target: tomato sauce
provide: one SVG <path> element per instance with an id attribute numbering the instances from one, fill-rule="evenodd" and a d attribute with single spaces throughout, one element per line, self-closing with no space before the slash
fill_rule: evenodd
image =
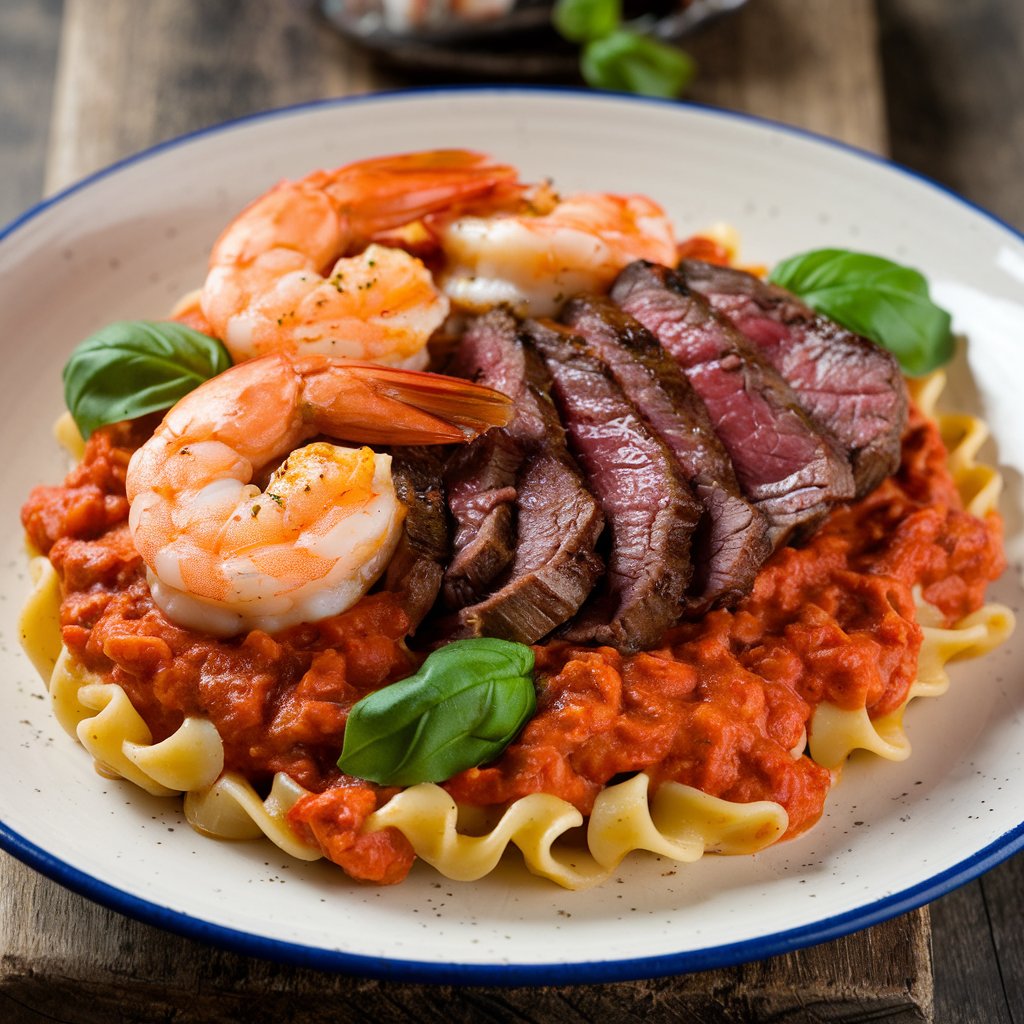
<path id="1" fill-rule="evenodd" d="M 588 814 L 603 785 L 623 774 L 646 770 L 655 784 L 676 780 L 732 801 L 774 800 L 787 808 L 792 836 L 813 825 L 822 812 L 831 774 L 801 754 L 813 707 L 823 701 L 881 716 L 903 704 L 915 675 L 922 634 L 914 616 L 914 586 L 952 623 L 982 604 L 985 586 L 1004 569 L 998 515 L 981 520 L 965 512 L 945 465 L 946 454 L 935 425 L 912 411 L 899 472 L 857 503 L 837 508 L 804 547 L 782 549 L 762 568 L 751 594 L 732 611 L 718 611 L 670 630 L 657 649 L 627 657 L 610 648 L 587 648 L 556 642 L 536 646 L 538 712 L 497 762 L 461 773 L 444 785 L 462 803 L 499 806 L 535 791 L 557 794 Z M 408 622 L 396 594 L 374 593 L 343 614 L 271 636 L 258 630 L 232 640 L 215 640 L 169 623 L 151 600 L 143 566 L 128 537 L 124 474 L 130 454 L 145 439 L 141 428 L 121 425 L 99 431 L 90 439 L 84 459 L 61 487 L 36 487 L 22 511 L 31 542 L 50 557 L 63 581 L 62 628 L 65 645 L 82 664 L 121 685 L 158 740 L 172 733 L 187 714 L 209 717 L 224 739 L 225 765 L 263 788 L 281 770 L 312 791 L 288 816 L 295 829 L 354 877 L 384 883 L 401 881 L 415 856 L 397 829 L 361 836 L 361 825 L 394 791 L 343 776 L 336 767 L 348 711 L 366 693 L 411 674 L 421 660 L 404 645 Z"/>

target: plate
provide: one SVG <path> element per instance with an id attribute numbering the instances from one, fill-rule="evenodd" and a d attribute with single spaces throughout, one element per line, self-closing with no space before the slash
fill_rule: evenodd
<path id="1" fill-rule="evenodd" d="M 112 319 L 160 315 L 201 280 L 210 243 L 236 210 L 278 180 L 370 155 L 441 146 L 474 146 L 518 165 L 527 180 L 551 175 L 560 188 L 645 192 L 665 203 L 682 235 L 724 220 L 741 230 L 743 259 L 762 264 L 816 245 L 863 248 L 921 267 L 970 343 L 953 368 L 950 405 L 981 413 L 992 426 L 1008 486 L 1004 497 L 1009 553 L 1016 563 L 1024 556 L 1024 403 L 1020 402 L 1024 238 L 940 188 L 864 154 L 780 126 L 702 108 L 571 91 L 474 89 L 398 94 L 310 105 L 235 122 L 164 145 L 106 170 L 27 213 L 0 238 L 0 308 L 5 309 L 7 363 L 0 384 L 6 459 L 2 664 L 5 680 L 0 735 L 6 782 L 0 789 L 0 843 L 27 863 L 83 894 L 146 921 L 244 952 L 378 977 L 480 983 L 560 983 L 616 980 L 695 970 L 758 958 L 839 936 L 917 906 L 982 872 L 1024 845 L 1024 682 L 1024 631 L 986 658 L 954 666 L 952 690 L 939 701 L 917 701 L 906 717 L 914 754 L 902 764 L 855 756 L 812 832 L 752 857 L 709 857 L 689 867 L 634 854 L 602 888 L 573 894 L 530 876 L 511 858 L 483 882 L 457 885 L 418 864 L 406 884 L 386 889 L 357 886 L 335 867 L 291 862 L 267 843 L 224 843 L 201 838 L 183 822 L 178 801 L 161 801 L 93 773 L 88 757 L 52 721 L 39 680 L 18 647 L 14 619 L 29 586 L 16 516 L 32 485 L 60 481 L 65 468 L 49 428 L 62 409 L 60 369 L 76 341 Z M 1009 572 L 992 591 L 993 598 L 1017 607 L 1022 592 L 1017 572 Z"/>

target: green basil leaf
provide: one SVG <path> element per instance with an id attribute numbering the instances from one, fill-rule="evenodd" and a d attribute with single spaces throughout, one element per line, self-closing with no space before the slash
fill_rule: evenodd
<path id="1" fill-rule="evenodd" d="M 573 42 L 582 43 L 608 35 L 617 29 L 621 21 L 621 0 L 557 0 L 552 11 L 552 21 L 557 31 L 564 37 Z"/>
<path id="2" fill-rule="evenodd" d="M 167 409 L 200 384 L 230 367 L 232 360 L 221 342 L 177 322 L 121 321 L 110 324 L 83 341 L 73 353 L 63 371 L 65 401 L 83 437 L 87 438 L 100 426 Z"/>
<path id="3" fill-rule="evenodd" d="M 494 759 L 504 750 L 535 711 L 536 698 L 532 677 L 535 656 L 528 646 L 497 639 L 483 638 L 452 642 L 429 655 L 415 675 L 371 693 L 353 706 L 347 721 L 339 768 L 349 775 L 386 785 L 408 786 L 423 782 L 441 782 L 462 771 Z"/>
<path id="4" fill-rule="evenodd" d="M 598 88 L 664 98 L 674 98 L 680 95 L 690 83 L 696 72 L 696 66 L 692 58 L 682 50 L 646 36 L 622 28 L 604 37 L 587 42 L 581 54 L 581 70 L 587 83 Z"/>
<path id="5" fill-rule="evenodd" d="M 769 280 L 795 293 L 808 305 L 852 330 L 869 338 L 894 353 L 905 373 L 915 376 L 923 375 L 950 360 L 954 349 L 950 314 L 931 301 L 927 280 L 917 271 L 878 256 L 838 249 L 824 249 L 807 252 L 780 262 L 771 272 Z"/>

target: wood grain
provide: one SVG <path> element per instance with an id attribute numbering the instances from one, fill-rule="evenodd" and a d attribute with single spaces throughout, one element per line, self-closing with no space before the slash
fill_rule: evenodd
<path id="1" fill-rule="evenodd" d="M 0 1019 L 14 1021 L 202 1021 L 357 1020 L 534 1021 L 786 1021 L 926 1021 L 932 1019 L 928 912 L 924 909 L 857 935 L 777 958 L 728 970 L 636 983 L 533 990 L 457 989 L 376 982 L 276 965 L 203 946 L 97 907 L 3 856 L 0 866 Z M 51 191 L 120 157 L 175 135 L 260 109 L 402 84 L 342 41 L 300 4 L 263 0 L 188 0 L 67 0 L 46 186 Z M 692 44 L 703 69 L 694 98 L 819 130 L 874 151 L 884 151 L 887 136 L 878 67 L 873 4 L 864 0 L 811 8 L 800 0 L 757 0 L 736 17 L 715 25 Z"/>
<path id="2" fill-rule="evenodd" d="M 60 66 L 46 179 L 46 191 L 53 191 L 121 157 L 175 136 L 250 113 L 332 96 L 355 95 L 401 83 L 371 67 L 369 58 L 345 42 L 303 4 L 244 0 L 221 0 L 207 4 L 194 0 L 151 0 L 143 5 L 126 0 L 66 0 Z"/>
<path id="3" fill-rule="evenodd" d="M 950 4 L 937 4 L 932 0 L 888 0 L 879 6 L 881 50 L 885 81 L 891 96 L 892 152 L 894 158 L 943 183 L 1024 230 L 1024 189 L 1020 188 L 1024 165 L 1024 5 L 1017 0 L 963 0 Z"/>
<path id="4" fill-rule="evenodd" d="M 691 93 L 694 100 L 778 120 L 839 139 L 879 154 L 886 151 L 888 136 L 877 43 L 877 28 L 873 3 L 856 0 L 838 0 L 824 5 L 798 0 L 755 0 L 733 17 L 720 21 L 686 44 L 701 68 Z"/>
<path id="5" fill-rule="evenodd" d="M 989 922 L 982 885 L 978 883 L 960 889 L 932 905 L 933 917 L 940 935 L 935 938 L 936 956 L 941 957 L 947 968 L 936 981 L 934 997 L 942 1002 L 944 1012 L 941 1020 L 950 1024 L 973 1024 L 980 1021 L 999 1021 L 1020 1019 L 1008 1016 L 1007 1000 Z"/>
<path id="6" fill-rule="evenodd" d="M 40 115 L 51 107 L 61 11 L 60 0 L 10 0 L 0 11 L 0 95 L 3 99 L 3 143 L 0 147 L 0 181 L 4 182 L 0 200 L 0 222 L 5 222 L 38 199 L 46 157 L 45 147 L 41 146 Z"/>

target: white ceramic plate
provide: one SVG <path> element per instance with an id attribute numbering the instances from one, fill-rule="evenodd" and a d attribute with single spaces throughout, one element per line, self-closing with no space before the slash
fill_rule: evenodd
<path id="1" fill-rule="evenodd" d="M 685 971 L 761 957 L 852 931 L 921 904 L 990 867 L 1023 845 L 1024 631 L 987 658 L 954 667 L 952 691 L 940 700 L 916 703 L 906 718 L 915 752 L 904 764 L 855 757 L 814 831 L 754 857 L 709 858 L 687 867 L 636 854 L 601 889 L 567 893 L 509 863 L 479 884 L 452 884 L 419 864 L 406 884 L 386 889 L 356 886 L 333 866 L 292 863 L 267 843 L 228 844 L 202 839 L 183 823 L 177 801 L 161 801 L 93 773 L 87 755 L 52 722 L 39 680 L 19 650 L 13 621 L 28 587 L 17 515 L 33 484 L 60 481 L 65 467 L 48 430 L 62 407 L 59 369 L 78 340 L 112 319 L 161 315 L 180 294 L 200 283 L 211 242 L 235 211 L 278 179 L 376 154 L 441 146 L 473 146 L 519 165 L 527 180 L 552 175 L 560 188 L 646 192 L 666 205 L 683 235 L 723 220 L 740 228 L 745 260 L 765 263 L 810 247 L 829 245 L 871 250 L 922 267 L 971 343 L 955 368 L 954 404 L 981 412 L 993 426 L 1008 485 L 1004 503 L 1011 558 L 1023 554 L 1021 472 L 1024 468 L 1024 405 L 1019 398 L 1022 376 L 1024 240 L 992 219 L 934 186 L 884 163 L 788 129 L 706 109 L 572 92 L 475 89 L 407 94 L 320 104 L 248 119 L 162 146 L 100 174 L 25 215 L 0 240 L 0 308 L 4 309 L 6 368 L 0 379 L 5 458 L 3 627 L 0 737 L 5 779 L 0 791 L 0 843 L 33 866 L 93 898 L 151 922 L 252 953 L 379 976 L 472 982 L 599 981 Z M 1018 605 L 1019 577 L 1011 571 L 994 590 L 994 598 Z"/>

